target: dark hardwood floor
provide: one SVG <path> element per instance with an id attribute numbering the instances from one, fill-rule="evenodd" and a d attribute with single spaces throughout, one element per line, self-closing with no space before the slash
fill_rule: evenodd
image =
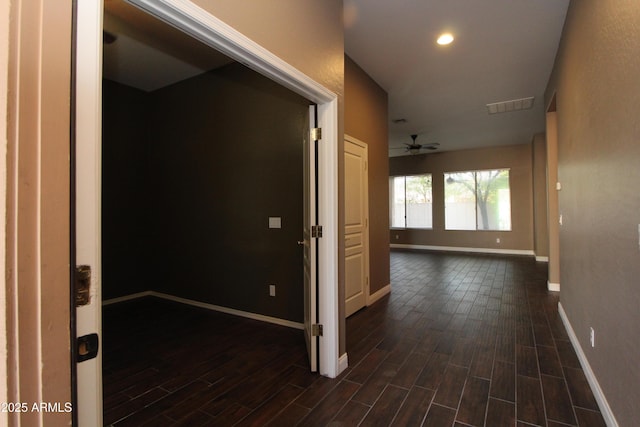
<path id="1" fill-rule="evenodd" d="M 347 349 L 350 367 L 338 378 L 330 379 L 309 373 L 302 332 L 151 298 L 104 307 L 104 425 L 127 426 L 418 426 L 606 426 L 557 312 L 558 294 L 546 292 L 546 266 L 527 258 L 392 251 L 391 256 L 392 294 L 347 319 Z"/>

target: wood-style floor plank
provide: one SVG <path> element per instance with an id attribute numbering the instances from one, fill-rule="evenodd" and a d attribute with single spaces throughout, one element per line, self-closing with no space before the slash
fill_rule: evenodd
<path id="1" fill-rule="evenodd" d="M 400 427 L 413 426 L 418 426 L 422 424 L 432 400 L 434 394 L 433 390 L 426 389 L 419 387 L 412 387 L 394 420 L 392 426 Z"/>
<path id="2" fill-rule="evenodd" d="M 525 257 L 391 251 L 391 293 L 346 320 L 346 348 L 350 367 L 334 380 L 309 372 L 302 331 L 222 314 L 150 297 L 104 307 L 103 332 L 104 422 L 106 426 L 288 426 L 370 425 L 467 427 L 472 426 L 605 426 L 603 419 L 557 311 L 558 294 L 546 291 L 547 266 Z"/>

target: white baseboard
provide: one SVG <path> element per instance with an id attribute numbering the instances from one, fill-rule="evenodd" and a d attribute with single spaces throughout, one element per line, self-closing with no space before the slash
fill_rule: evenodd
<path id="1" fill-rule="evenodd" d="M 456 252 L 469 253 L 499 254 L 509 255 L 535 256 L 534 252 L 530 250 L 503 249 L 487 248 L 452 247 L 446 246 L 417 245 L 409 244 L 390 244 L 390 248 L 405 249 L 427 250 L 438 251 Z"/>
<path id="2" fill-rule="evenodd" d="M 172 301 L 197 307 L 233 315 L 274 324 L 302 330 L 304 329 L 304 324 L 287 320 L 239 310 L 198 301 L 183 298 L 163 293 L 152 291 L 148 291 L 103 301 L 103 306 L 116 303 L 144 297 L 148 296 L 152 296 Z"/>
<path id="3" fill-rule="evenodd" d="M 102 302 L 102 306 L 105 306 L 113 304 L 118 303 L 124 302 L 153 295 L 153 291 L 143 291 L 145 292 L 141 292 L 120 297 L 104 300 Z"/>
<path id="4" fill-rule="evenodd" d="M 345 353 L 339 357 L 338 362 L 338 369 L 337 376 L 339 375 L 347 369 L 348 365 L 348 357 L 347 353 Z"/>
<path id="5" fill-rule="evenodd" d="M 367 303 L 368 306 L 373 304 L 386 295 L 390 293 L 391 289 L 391 285 L 389 284 L 369 296 Z"/>
<path id="6" fill-rule="evenodd" d="M 576 353 L 584 372 L 591 389 L 597 402 L 604 420 L 609 427 L 618 427 L 618 424 L 613 413 L 592 369 L 567 316 L 560 302 L 558 304 L 558 310 L 573 347 Z"/>
<path id="7" fill-rule="evenodd" d="M 537 256 L 536 254 L 535 258 L 537 262 L 544 262 L 548 263 L 549 262 L 549 258 L 546 256 Z"/>
<path id="8" fill-rule="evenodd" d="M 549 291 L 558 292 L 560 292 L 560 284 L 547 281 L 547 287 Z"/>

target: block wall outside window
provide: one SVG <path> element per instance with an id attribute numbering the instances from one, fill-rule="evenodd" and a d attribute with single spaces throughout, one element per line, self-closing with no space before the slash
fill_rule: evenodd
<path id="1" fill-rule="evenodd" d="M 427 229 L 432 228 L 432 179 L 431 174 L 425 174 L 421 175 L 403 176 L 390 177 L 390 223 L 392 228 L 420 228 Z"/>
<path id="2" fill-rule="evenodd" d="M 497 169 L 495 170 L 453 172 L 444 174 L 445 192 L 445 230 L 488 230 L 511 231 L 511 214 L 509 174 L 509 169 Z"/>

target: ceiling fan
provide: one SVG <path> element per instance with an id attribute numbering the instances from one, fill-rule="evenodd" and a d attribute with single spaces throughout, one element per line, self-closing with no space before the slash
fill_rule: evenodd
<path id="1" fill-rule="evenodd" d="M 436 150 L 440 145 L 439 143 L 419 144 L 415 142 L 418 136 L 417 134 L 411 135 L 412 143 L 404 143 L 406 147 L 393 147 L 390 149 L 403 149 L 407 152 L 411 154 L 419 154 L 423 150 Z"/>

